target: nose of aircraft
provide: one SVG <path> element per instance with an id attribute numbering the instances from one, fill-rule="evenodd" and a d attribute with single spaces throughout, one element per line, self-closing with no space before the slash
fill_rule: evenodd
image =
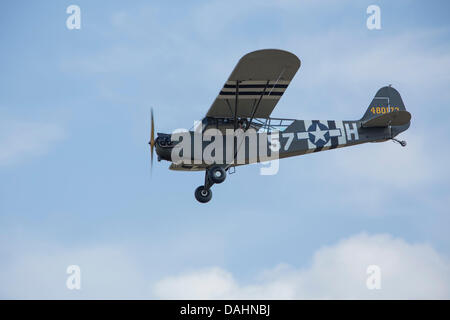
<path id="1" fill-rule="evenodd" d="M 171 153 L 173 146 L 170 135 L 166 134 L 158 134 L 158 136 L 155 141 L 156 151 L 159 160 L 163 159 L 164 160 L 171 161 Z"/>

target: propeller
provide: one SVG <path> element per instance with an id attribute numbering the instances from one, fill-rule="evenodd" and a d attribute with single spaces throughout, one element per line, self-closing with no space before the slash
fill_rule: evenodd
<path id="1" fill-rule="evenodd" d="M 154 135 L 154 122 L 153 107 L 151 110 L 151 127 L 150 136 L 150 140 L 148 144 L 150 145 L 151 157 L 151 170 L 153 166 L 153 158 L 155 142 Z"/>

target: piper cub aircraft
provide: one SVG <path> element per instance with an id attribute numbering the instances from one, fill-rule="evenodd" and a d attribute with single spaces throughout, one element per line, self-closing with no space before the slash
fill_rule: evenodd
<path id="1" fill-rule="evenodd" d="M 287 51 L 271 49 L 250 52 L 241 58 L 201 122 L 191 130 L 169 134 L 159 133 L 154 139 L 154 128 L 153 109 L 151 115 L 151 132 L 150 136 L 151 160 L 153 164 L 153 155 L 155 146 L 158 159 L 172 162 L 169 169 L 187 171 L 205 171 L 205 182 L 195 190 L 195 198 L 202 203 L 210 201 L 212 196 L 211 187 L 224 181 L 228 173 L 234 172 L 235 166 L 268 161 L 365 143 L 392 140 L 404 147 L 407 143 L 394 138 L 409 128 L 411 115 L 405 108 L 399 92 L 389 85 L 379 89 L 362 118 L 358 120 L 299 120 L 270 117 L 272 112 L 289 85 L 301 64 L 297 56 Z"/>

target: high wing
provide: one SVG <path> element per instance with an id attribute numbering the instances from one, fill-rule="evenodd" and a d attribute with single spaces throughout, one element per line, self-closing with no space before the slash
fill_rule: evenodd
<path id="1" fill-rule="evenodd" d="M 229 77 L 227 81 L 207 113 L 206 117 L 223 118 L 268 118 L 299 68 L 301 63 L 298 57 L 291 53 L 286 51 L 274 49 L 266 49 L 252 52 L 247 54 L 241 58 Z"/>

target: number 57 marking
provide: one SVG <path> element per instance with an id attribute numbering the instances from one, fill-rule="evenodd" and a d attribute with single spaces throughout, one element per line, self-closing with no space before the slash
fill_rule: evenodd
<path id="1" fill-rule="evenodd" d="M 287 151 L 289 148 L 294 138 L 294 133 L 292 132 L 290 133 L 283 133 L 282 136 L 283 138 L 287 138 L 287 141 L 284 146 L 284 151 Z"/>

